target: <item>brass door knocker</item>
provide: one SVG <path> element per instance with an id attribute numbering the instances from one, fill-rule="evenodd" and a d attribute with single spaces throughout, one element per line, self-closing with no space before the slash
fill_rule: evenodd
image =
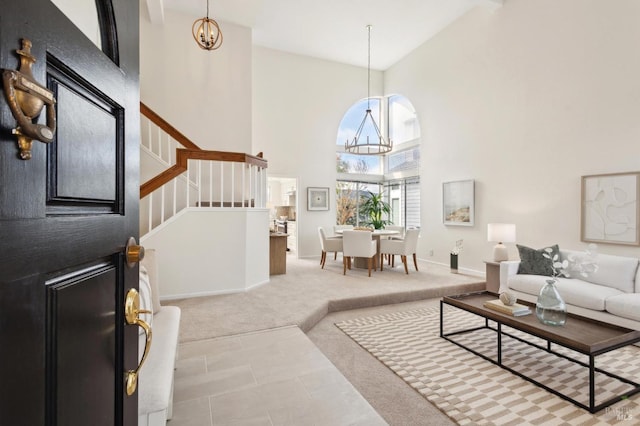
<path id="1" fill-rule="evenodd" d="M 46 143 L 52 142 L 56 128 L 56 118 L 54 93 L 34 80 L 32 73 L 32 66 L 36 59 L 31 53 L 32 42 L 27 39 L 22 39 L 22 48 L 15 51 L 20 57 L 20 63 L 18 71 L 3 69 L 3 82 L 4 90 L 9 106 L 18 125 L 11 133 L 17 135 L 21 159 L 26 160 L 31 159 L 31 150 L 33 139 Z M 40 114 L 45 104 L 47 106 L 46 125 L 34 123 Z"/>

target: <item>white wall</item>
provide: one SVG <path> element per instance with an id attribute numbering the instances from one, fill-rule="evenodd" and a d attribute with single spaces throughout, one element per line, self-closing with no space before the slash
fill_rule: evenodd
<path id="1" fill-rule="evenodd" d="M 317 231 L 318 225 L 330 229 L 335 223 L 336 140 L 338 128 L 344 114 L 351 106 L 367 94 L 367 69 L 277 51 L 255 46 L 253 57 L 253 151 L 264 151 L 265 158 L 269 160 L 268 175 L 294 177 L 298 179 L 298 257 L 320 256 L 320 247 Z M 330 187 L 330 211 L 307 211 L 307 187 Z M 371 95 L 382 94 L 382 73 L 372 70 Z"/>
<path id="2" fill-rule="evenodd" d="M 203 149 L 243 152 L 253 154 L 251 143 L 251 29 L 224 22 L 219 22 L 224 38 L 222 46 L 214 51 L 203 50 L 198 47 L 191 34 L 193 21 L 202 16 L 192 16 L 166 9 L 164 25 L 152 25 L 149 21 L 145 2 L 141 2 L 140 36 L 141 100 Z"/>
<path id="3" fill-rule="evenodd" d="M 149 249 L 155 249 L 158 272 L 161 277 L 160 288 L 161 299 L 173 299 L 198 296 L 221 294 L 244 291 L 269 281 L 269 248 L 268 209 L 244 209 L 194 208 L 185 210 L 168 221 L 160 232 L 155 231 L 141 238 L 141 244 Z"/>
<path id="4" fill-rule="evenodd" d="M 434 250 L 433 260 L 445 263 L 456 239 L 464 238 L 464 250 L 459 258 L 461 267 L 484 271 L 483 259 L 490 259 L 493 243 L 486 242 L 486 224 L 490 222 L 516 223 L 518 243 L 538 247 L 556 243 L 565 248 L 582 249 L 587 244 L 580 242 L 580 179 L 583 175 L 640 170 L 640 55 L 638 51 L 640 2 L 633 0 L 509 0 L 493 13 L 484 8 L 476 8 L 385 72 L 385 93 L 399 93 L 408 97 L 417 109 L 423 140 L 421 152 L 422 234 L 418 257 L 427 258 L 429 248 Z M 442 181 L 476 179 L 476 214 L 474 227 L 445 227 L 442 223 Z M 638 247 L 599 244 L 600 252 L 640 256 Z M 517 258 L 517 251 L 511 243 L 510 255 Z"/>

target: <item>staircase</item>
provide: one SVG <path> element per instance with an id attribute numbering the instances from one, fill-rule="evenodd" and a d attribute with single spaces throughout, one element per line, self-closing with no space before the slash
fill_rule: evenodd
<path id="1" fill-rule="evenodd" d="M 141 129 L 140 162 L 141 185 L 140 190 L 140 240 L 147 249 L 155 248 L 162 279 L 160 293 L 163 300 L 243 291 L 268 281 L 268 224 L 266 162 L 261 153 L 257 155 L 233 152 L 203 150 L 143 103 L 140 103 Z"/>
<path id="2" fill-rule="evenodd" d="M 236 208 L 241 207 L 266 208 L 266 175 L 267 161 L 262 158 L 262 152 L 255 156 L 243 153 L 203 150 L 141 102 L 141 179 L 144 183 L 140 186 L 140 231 L 142 236 L 148 233 L 187 207 L 211 207 Z"/>

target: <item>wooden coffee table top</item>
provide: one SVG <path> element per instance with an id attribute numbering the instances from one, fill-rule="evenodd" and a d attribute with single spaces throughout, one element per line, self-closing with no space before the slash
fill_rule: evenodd
<path id="1" fill-rule="evenodd" d="M 518 300 L 519 304 L 527 305 L 531 308 L 532 314 L 516 317 L 498 312 L 484 307 L 483 302 L 499 298 L 497 293 L 483 292 L 443 297 L 442 301 L 448 304 L 517 329 L 588 355 L 600 353 L 640 341 L 640 331 L 630 329 L 579 316 L 574 314 L 567 314 L 567 320 L 565 326 L 551 326 L 543 324 L 538 320 L 535 314 L 535 304 Z"/>

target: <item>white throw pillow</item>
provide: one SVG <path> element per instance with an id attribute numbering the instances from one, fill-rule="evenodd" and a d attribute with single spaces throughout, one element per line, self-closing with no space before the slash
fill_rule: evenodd
<path id="1" fill-rule="evenodd" d="M 145 249 L 145 255 L 140 264 L 140 265 L 145 267 L 149 277 L 149 282 L 151 286 L 151 293 L 153 305 L 153 310 L 154 314 L 160 312 L 161 308 L 159 292 L 159 280 L 157 268 L 156 255 L 156 249 Z"/>
<path id="2" fill-rule="evenodd" d="M 151 313 L 140 313 L 139 318 L 143 320 L 151 327 L 153 320 L 153 309 L 152 292 L 149 275 L 145 267 L 140 264 L 139 275 L 139 289 L 140 301 L 139 308 L 141 311 L 145 310 Z M 140 334 L 145 333 L 141 327 L 139 330 Z"/>

